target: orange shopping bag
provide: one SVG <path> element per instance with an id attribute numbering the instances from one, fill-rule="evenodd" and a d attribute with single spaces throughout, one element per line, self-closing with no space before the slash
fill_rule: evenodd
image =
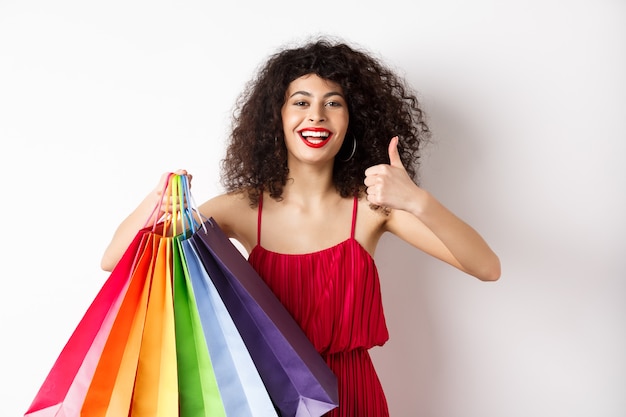
<path id="1" fill-rule="evenodd" d="M 108 338 L 87 393 L 81 412 L 81 416 L 92 417 L 116 417 L 129 415 L 146 313 L 151 282 L 151 272 L 154 266 L 154 255 L 157 235 L 151 232 L 146 232 L 145 245 L 132 276 L 130 284 Z"/>
<path id="2" fill-rule="evenodd" d="M 130 416 L 135 417 L 169 417 L 178 415 L 178 383 L 172 285 L 172 238 L 160 237 L 158 241 L 154 266 L 152 272 L 152 279 L 142 338 Z"/>

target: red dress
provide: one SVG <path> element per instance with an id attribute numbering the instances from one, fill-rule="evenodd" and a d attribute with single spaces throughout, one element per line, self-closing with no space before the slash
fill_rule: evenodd
<path id="1" fill-rule="evenodd" d="M 384 344 L 388 339 L 388 333 L 383 312 L 378 272 L 372 257 L 354 238 L 358 201 L 355 197 L 353 211 L 351 233 L 349 238 L 333 247 L 306 254 L 281 254 L 264 249 L 261 244 L 262 199 L 259 203 L 257 244 L 251 252 L 248 259 L 250 263 L 290 312 L 338 378 L 339 396 L 339 407 L 326 414 L 330 417 L 384 417 L 389 415 L 386 399 L 368 352 L 371 347 Z"/>

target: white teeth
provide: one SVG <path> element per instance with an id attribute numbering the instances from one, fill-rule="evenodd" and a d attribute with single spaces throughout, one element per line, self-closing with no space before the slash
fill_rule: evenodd
<path id="1" fill-rule="evenodd" d="M 303 137 L 317 137 L 326 138 L 330 135 L 329 134 L 328 132 L 324 132 L 306 131 L 301 132 L 301 133 Z"/>

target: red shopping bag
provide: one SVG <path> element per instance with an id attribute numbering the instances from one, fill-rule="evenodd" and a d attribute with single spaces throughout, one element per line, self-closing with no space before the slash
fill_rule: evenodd
<path id="1" fill-rule="evenodd" d="M 29 417 L 56 417 L 77 415 L 83 403 L 87 389 L 95 371 L 98 361 L 114 319 L 129 282 L 131 273 L 134 269 L 139 248 L 145 244 L 145 234 L 142 230 L 135 237 L 84 315 L 61 352 L 25 415 Z"/>

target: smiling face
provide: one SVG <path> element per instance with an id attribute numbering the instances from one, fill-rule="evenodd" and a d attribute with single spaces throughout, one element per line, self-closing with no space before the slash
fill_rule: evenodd
<path id="1" fill-rule="evenodd" d="M 286 92 L 286 98 L 281 111 L 285 141 L 290 157 L 309 162 L 332 161 L 341 147 L 348 128 L 349 116 L 348 107 L 342 89 L 338 84 L 310 73 L 291 82 Z"/>

